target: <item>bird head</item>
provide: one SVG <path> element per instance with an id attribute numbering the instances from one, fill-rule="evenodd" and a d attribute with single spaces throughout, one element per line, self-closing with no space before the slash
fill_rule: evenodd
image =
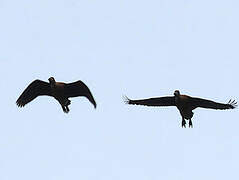
<path id="1" fill-rule="evenodd" d="M 48 79 L 50 84 L 55 84 L 55 79 L 52 77 L 51 77 Z"/>
<path id="2" fill-rule="evenodd" d="M 179 90 L 175 90 L 174 92 L 174 96 L 179 96 L 180 94 Z"/>

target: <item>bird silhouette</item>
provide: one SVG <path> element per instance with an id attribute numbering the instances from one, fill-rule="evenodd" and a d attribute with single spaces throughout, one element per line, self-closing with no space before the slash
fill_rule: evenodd
<path id="1" fill-rule="evenodd" d="M 51 77 L 47 80 L 50 82 L 47 82 L 39 80 L 34 80 L 23 92 L 17 100 L 16 103 L 19 107 L 22 107 L 36 98 L 36 97 L 44 95 L 54 97 L 60 104 L 63 110 L 63 112 L 68 113 L 69 111 L 69 107 L 68 107 L 71 103 L 71 102 L 68 98 L 80 96 L 83 96 L 87 98 L 94 106 L 96 109 L 96 103 L 93 96 L 90 91 L 88 87 L 81 81 L 80 80 L 75 82 L 71 83 L 56 82 L 54 78 L 52 77 Z"/>
<path id="2" fill-rule="evenodd" d="M 175 90 L 174 95 L 175 96 L 170 96 L 154 98 L 135 100 L 133 100 L 129 99 L 126 95 L 125 99 L 125 103 L 135 105 L 156 106 L 176 106 L 180 113 L 182 118 L 182 127 L 186 127 L 186 123 L 185 119 L 190 121 L 189 122 L 189 127 L 193 127 L 192 120 L 193 114 L 192 110 L 196 108 L 205 108 L 222 110 L 229 109 L 233 109 L 237 106 L 237 102 L 234 100 L 229 100 L 228 104 L 219 103 L 209 100 L 199 98 L 195 97 L 191 97 L 187 95 L 181 95 L 179 91 L 180 90 Z"/>

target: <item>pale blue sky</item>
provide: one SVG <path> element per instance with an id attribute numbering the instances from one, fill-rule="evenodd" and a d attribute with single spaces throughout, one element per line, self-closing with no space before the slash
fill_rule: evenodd
<path id="1" fill-rule="evenodd" d="M 199 1 L 181 0 L 111 1 L 107 0 L 50 0 L 33 1 L 27 0 L 0 0 L 0 55 L 1 95 L 0 156 L 0 180 L 7 180 L 70 180 L 157 180 L 162 179 L 167 180 L 238 179 L 239 126 L 238 109 L 223 111 L 196 109 L 193 120 L 194 128 L 181 129 L 181 116 L 175 107 L 154 108 L 124 105 L 121 95 L 126 95 L 132 99 L 171 95 L 176 88 L 183 94 L 207 98 L 221 102 L 226 102 L 231 98 L 239 100 L 238 72 L 239 22 L 239 2 L 230 0 L 203 0 Z M 48 97 L 40 97 L 21 109 L 16 106 L 15 101 L 28 84 L 35 79 L 47 80 L 52 75 L 58 81 L 72 82 L 81 79 L 89 86 L 98 104 L 97 110 L 84 98 L 73 98 L 69 114 L 64 114 L 56 101 Z"/>

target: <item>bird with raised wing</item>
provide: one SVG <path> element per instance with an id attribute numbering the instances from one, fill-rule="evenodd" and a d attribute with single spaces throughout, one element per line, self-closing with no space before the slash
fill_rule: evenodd
<path id="1" fill-rule="evenodd" d="M 51 77 L 47 80 L 50 82 L 47 82 L 39 80 L 34 80 L 23 92 L 17 100 L 16 103 L 19 107 L 22 107 L 36 98 L 36 97 L 44 95 L 54 97 L 60 104 L 63 110 L 63 112 L 68 113 L 69 111 L 69 107 L 68 107 L 71 103 L 71 102 L 68 98 L 83 96 L 87 98 L 94 106 L 96 109 L 96 103 L 92 94 L 87 86 L 81 81 L 80 80 L 75 82 L 71 83 L 56 82 L 54 78 L 52 77 Z"/>
<path id="2" fill-rule="evenodd" d="M 179 90 L 174 91 L 174 96 L 170 96 L 154 98 L 136 100 L 132 100 L 127 97 L 125 97 L 125 102 L 128 104 L 136 105 L 155 106 L 176 106 L 180 113 L 182 118 L 182 127 L 186 127 L 186 123 L 185 119 L 190 121 L 189 122 L 189 127 L 193 127 L 192 120 L 193 114 L 192 110 L 196 108 L 202 108 L 217 109 L 222 110 L 229 109 L 233 109 L 237 106 L 237 102 L 234 100 L 230 100 L 227 104 L 219 103 L 213 101 L 189 96 L 180 94 Z"/>

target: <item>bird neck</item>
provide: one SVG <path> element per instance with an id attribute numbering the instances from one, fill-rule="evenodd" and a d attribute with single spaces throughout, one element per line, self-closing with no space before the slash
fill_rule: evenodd
<path id="1" fill-rule="evenodd" d="M 55 88 L 56 86 L 54 82 L 51 82 L 50 85 L 51 88 Z"/>
<path id="2" fill-rule="evenodd" d="M 179 95 L 175 95 L 175 101 L 177 102 L 179 99 L 180 98 Z"/>

